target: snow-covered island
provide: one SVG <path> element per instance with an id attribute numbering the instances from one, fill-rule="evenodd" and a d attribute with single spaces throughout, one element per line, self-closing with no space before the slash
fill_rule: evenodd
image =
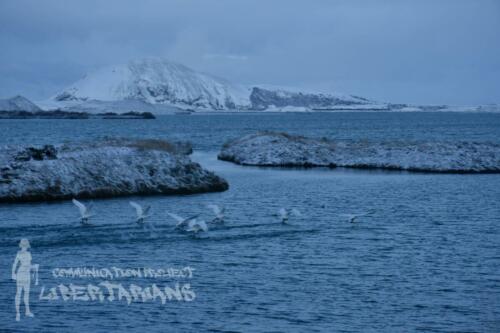
<path id="1" fill-rule="evenodd" d="M 111 197 L 128 195 L 175 194 L 184 194 L 223 191 L 228 189 L 228 182 L 192 161 L 189 156 L 192 150 L 190 144 L 169 142 L 160 140 L 140 140 L 110 139 L 102 141 L 36 147 L 32 146 L 6 146 L 0 148 L 0 202 L 20 202 L 54 200 L 62 199 Z"/>
<path id="2" fill-rule="evenodd" d="M 358 141 L 338 141 L 326 139 L 314 139 L 291 135 L 284 133 L 265 132 L 245 136 L 225 144 L 218 156 L 219 159 L 243 165 L 282 167 L 335 167 L 401 170 L 424 172 L 457 173 L 500 173 L 500 144 L 471 142 L 410 142 L 400 141 L 382 142 Z"/>

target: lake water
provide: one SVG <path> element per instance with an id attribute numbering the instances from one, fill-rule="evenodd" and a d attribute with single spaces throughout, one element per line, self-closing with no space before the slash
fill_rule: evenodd
<path id="1" fill-rule="evenodd" d="M 83 227 L 78 224 L 78 212 L 71 202 L 0 205 L 0 331 L 41 332 L 59 331 L 100 332 L 126 331 L 139 332 L 397 332 L 500 332 L 500 175 L 460 175 L 336 169 L 276 169 L 239 166 L 216 160 L 217 151 L 226 140 L 259 130 L 274 130 L 309 136 L 348 140 L 500 141 L 500 114 L 460 113 L 347 113 L 265 114 L 166 116 L 151 120 L 0 120 L 1 144 L 38 144 L 85 140 L 106 136 L 160 138 L 192 141 L 195 149 L 193 159 L 227 179 L 231 188 L 226 192 L 184 196 L 161 196 L 95 200 L 93 226 Z M 54 276 L 58 269 L 71 267 L 138 269 L 192 268 L 192 277 L 120 277 L 111 281 L 130 290 L 131 283 L 144 288 L 155 284 L 160 287 L 189 286 L 195 298 L 161 302 L 161 298 L 128 304 L 125 297 L 119 300 L 47 299 L 50 289 L 62 284 L 88 288 L 110 279 Z M 29 238 L 34 265 L 39 264 L 39 284 L 31 286 L 30 304 L 35 317 L 16 322 L 14 305 L 15 283 L 11 278 L 11 267 L 22 237 Z M 226 224 L 197 237 L 176 232 L 167 211 L 186 216 L 200 213 L 207 221 L 212 217 L 205 204 L 223 204 L 227 210 Z M 152 215 L 145 227 L 134 224 L 134 210 L 127 203 L 131 199 L 151 207 Z M 302 212 L 302 217 L 292 217 L 289 225 L 281 225 L 275 215 L 279 207 L 295 207 Z M 366 213 L 355 223 L 349 223 L 341 214 Z"/>

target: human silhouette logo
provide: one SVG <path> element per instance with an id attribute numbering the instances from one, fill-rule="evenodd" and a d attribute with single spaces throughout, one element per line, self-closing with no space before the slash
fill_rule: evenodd
<path id="1" fill-rule="evenodd" d="M 38 272 L 39 264 L 31 264 L 32 258 L 29 250 L 30 244 L 27 239 L 21 239 L 19 246 L 21 250 L 17 252 L 12 269 L 12 279 L 16 281 L 15 310 L 16 308 L 16 321 L 20 320 L 21 297 L 23 297 L 25 308 L 25 315 L 28 317 L 34 317 L 33 313 L 30 310 L 29 302 L 31 281 L 31 274 L 34 273 L 36 277 L 35 281 L 35 285 L 38 285 Z"/>

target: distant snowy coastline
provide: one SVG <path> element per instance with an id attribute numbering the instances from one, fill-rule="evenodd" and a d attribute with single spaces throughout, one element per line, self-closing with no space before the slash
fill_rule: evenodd
<path id="1" fill-rule="evenodd" d="M 146 58 L 131 61 L 125 64 L 117 65 L 101 68 L 85 76 L 48 99 L 34 103 L 21 96 L 0 101 L 0 111 L 51 111 L 58 110 L 70 112 L 84 112 L 90 114 L 112 112 L 118 113 L 129 112 L 149 112 L 156 115 L 181 113 L 208 112 L 342 112 L 348 111 L 433 112 L 439 111 L 460 112 L 500 112 L 500 105 L 462 106 L 396 104 L 377 101 L 358 96 L 335 92 L 310 91 L 306 89 L 273 86 L 262 84 L 247 85 L 235 84 L 223 79 L 204 73 L 198 72 L 183 65 L 160 58 Z"/>
<path id="2" fill-rule="evenodd" d="M 303 106 L 282 106 L 270 105 L 263 109 L 258 110 L 250 109 L 221 109 L 217 110 L 193 108 L 169 104 L 151 104 L 137 100 L 108 101 L 88 100 L 84 102 L 78 101 L 67 102 L 62 104 L 51 101 L 42 101 L 38 105 L 21 96 L 17 96 L 10 99 L 0 101 L 0 119 L 30 119 L 34 118 L 57 119 L 77 119 L 100 118 L 110 119 L 119 118 L 150 119 L 157 115 L 189 114 L 193 113 L 206 114 L 217 113 L 299 113 L 322 112 L 472 112 L 495 113 L 500 112 L 500 105 L 456 106 L 441 105 L 437 106 L 415 106 L 383 104 L 349 105 L 341 105 L 318 108 L 311 108 Z M 14 99 L 18 101 L 22 100 L 22 103 L 9 102 Z M 9 106 L 1 108 L 2 104 Z"/>
<path id="3" fill-rule="evenodd" d="M 88 74 L 78 81 L 58 93 L 48 100 L 41 103 L 43 109 L 84 110 L 88 112 L 103 112 L 115 109 L 127 109 L 137 111 L 145 111 L 157 114 L 171 114 L 182 110 L 191 112 L 202 111 L 269 111 L 331 109 L 341 106 L 357 109 L 372 108 L 381 104 L 362 97 L 333 92 L 332 93 L 312 92 L 296 89 L 273 87 L 262 85 L 247 85 L 236 84 L 208 74 L 195 71 L 183 65 L 160 58 L 145 58 L 131 61 L 125 64 L 105 67 Z"/>

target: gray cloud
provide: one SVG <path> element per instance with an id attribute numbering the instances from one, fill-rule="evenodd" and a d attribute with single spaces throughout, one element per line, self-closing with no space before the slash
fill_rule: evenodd
<path id="1" fill-rule="evenodd" d="M 500 44 L 497 39 L 500 28 L 500 3 L 496 0 L 431 0 L 409 1 L 402 0 L 356 1 L 265 1 L 247 0 L 109 1 L 3 0 L 0 4 L 0 97 L 22 94 L 35 99 L 44 99 L 88 72 L 100 66 L 125 62 L 130 59 L 147 56 L 162 56 L 200 70 L 240 83 L 260 83 L 342 91 L 385 101 L 420 103 L 472 104 L 500 102 Z"/>

